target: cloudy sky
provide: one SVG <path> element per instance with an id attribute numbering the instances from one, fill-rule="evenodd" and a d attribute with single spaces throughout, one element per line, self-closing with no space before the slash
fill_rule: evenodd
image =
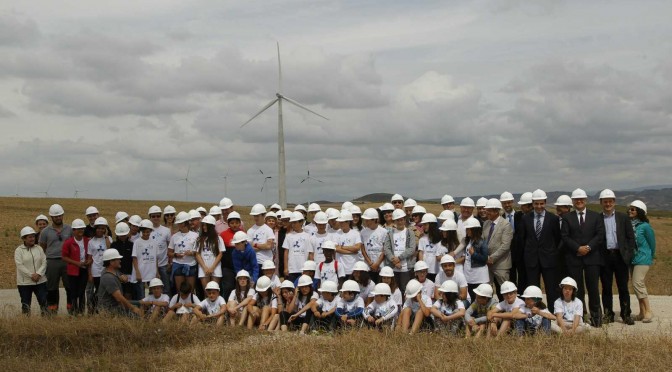
<path id="1" fill-rule="evenodd" d="M 0 1 L 0 135 L 0 194 L 34 196 L 48 188 L 51 196 L 72 197 L 76 185 L 82 197 L 184 200 L 184 178 L 190 166 L 190 199 L 216 203 L 227 191 L 237 204 L 277 201 L 277 109 L 272 108 L 241 130 L 239 126 L 272 99 L 278 88 L 276 40 L 280 43 L 283 72 L 283 93 L 331 119 L 325 120 L 285 103 L 284 108 L 289 202 L 323 199 L 344 200 L 372 192 L 397 192 L 419 198 L 439 197 L 445 193 L 474 196 L 509 191 L 620 188 L 672 183 L 672 22 L 671 1 L 538 1 L 506 0 L 484 1 L 325 1 L 311 0 L 219 1 L 173 0 L 94 2 L 95 6 L 76 1 L 4 1 Z M 262 194 L 260 169 L 273 178 Z M 308 171 L 323 182 L 299 183 Z"/>

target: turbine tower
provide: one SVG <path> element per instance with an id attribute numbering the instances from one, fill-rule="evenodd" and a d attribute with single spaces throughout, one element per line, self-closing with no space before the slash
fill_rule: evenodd
<path id="1" fill-rule="evenodd" d="M 184 181 L 185 183 L 185 201 L 189 201 L 188 196 L 188 188 L 190 184 L 193 186 L 195 185 L 189 180 L 190 166 L 189 164 L 188 169 L 185 178 L 175 180 L 178 181 Z"/>

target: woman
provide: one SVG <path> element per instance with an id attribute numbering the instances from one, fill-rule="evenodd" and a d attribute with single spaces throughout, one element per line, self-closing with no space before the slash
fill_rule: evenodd
<path id="1" fill-rule="evenodd" d="M 433 213 L 428 213 L 423 215 L 420 223 L 425 234 L 419 238 L 418 245 L 418 260 L 424 261 L 428 267 L 428 272 L 427 277 L 433 282 L 439 269 L 439 260 L 437 260 L 441 246 L 442 234 L 438 227 L 438 222 L 436 217 Z"/>
<path id="2" fill-rule="evenodd" d="M 168 246 L 168 253 L 169 259 L 172 259 L 172 276 L 175 284 L 175 288 L 179 289 L 182 283 L 186 280 L 193 289 L 195 287 L 198 265 L 195 258 L 196 254 L 196 243 L 199 238 L 199 234 L 190 230 L 190 217 L 189 213 L 183 212 L 179 212 L 176 218 L 175 223 L 179 230 L 177 233 L 173 234 Z"/>
<path id="3" fill-rule="evenodd" d="M 417 242 L 414 235 L 406 226 L 406 214 L 401 208 L 393 211 L 392 218 L 394 222 L 395 226 L 387 230 L 387 236 L 383 244 L 383 250 L 385 257 L 385 265 L 393 268 L 395 279 L 403 293 L 406 289 L 406 285 L 413 276 L 412 270 L 416 261 L 416 254 Z"/>
<path id="4" fill-rule="evenodd" d="M 68 282 L 70 290 L 68 294 L 68 311 L 69 315 L 84 315 L 85 309 L 85 297 L 88 278 L 88 267 L 92 262 L 87 258 L 88 252 L 89 238 L 84 235 L 86 225 L 82 219 L 75 219 L 72 224 L 73 235 L 64 241 L 62 249 L 62 259 L 67 265 Z"/>
<path id="5" fill-rule="evenodd" d="M 395 224 L 392 217 L 393 212 L 395 208 L 389 203 L 385 203 L 378 209 L 380 213 L 379 221 L 382 226 L 387 229 L 391 229 L 394 228 Z"/>
<path id="6" fill-rule="evenodd" d="M 469 294 L 471 299 L 476 299 L 474 289 L 479 285 L 485 283 L 489 283 L 489 273 L 487 265 L 488 254 L 487 245 L 482 237 L 482 229 L 479 221 L 475 217 L 470 217 L 464 222 L 466 235 L 462 240 L 460 245 L 451 255 L 457 255 L 464 251 L 464 264 L 463 271 L 467 282 Z"/>
<path id="7" fill-rule="evenodd" d="M 20 236 L 24 243 L 17 247 L 15 251 L 15 260 L 17 271 L 17 286 L 21 300 L 22 314 L 30 315 L 33 292 L 34 293 L 40 307 L 42 315 L 46 315 L 47 295 L 46 260 L 46 256 L 42 248 L 36 245 L 36 231 L 32 228 L 28 226 L 21 229 Z"/>
<path id="8" fill-rule="evenodd" d="M 216 219 L 212 216 L 206 216 L 202 219 L 200 236 L 196 244 L 196 259 L 199 265 L 198 276 L 204 289 L 211 280 L 219 284 L 222 276 L 222 269 L 220 263 L 225 249 L 223 240 L 217 233 L 215 227 Z"/>
<path id="9" fill-rule="evenodd" d="M 656 244 L 654 232 L 649 223 L 646 206 L 641 200 L 636 200 L 629 204 L 628 213 L 635 231 L 635 238 L 637 247 L 632 262 L 632 280 L 634 291 L 639 301 L 640 313 L 635 319 L 644 323 L 648 323 L 652 322 L 653 314 L 650 307 L 645 281 L 646 275 L 655 258 L 655 252 Z"/>
<path id="10" fill-rule="evenodd" d="M 36 242 L 39 242 L 39 237 L 42 230 L 47 227 L 49 222 L 47 217 L 45 215 L 41 214 L 37 216 L 35 220 L 35 224 L 37 229 L 36 234 Z"/>
<path id="11" fill-rule="evenodd" d="M 163 219 L 164 223 L 163 225 L 171 230 L 171 235 L 176 233 L 179 229 L 179 228 L 175 223 L 176 210 L 173 206 L 169 205 L 164 208 L 163 215 Z"/>

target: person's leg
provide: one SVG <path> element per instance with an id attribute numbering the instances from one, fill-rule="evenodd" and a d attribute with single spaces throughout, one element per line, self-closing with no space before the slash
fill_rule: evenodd
<path id="1" fill-rule="evenodd" d="M 56 259 L 47 259 L 47 268 L 46 272 L 47 280 L 47 304 L 48 310 L 51 315 L 57 314 L 60 297 L 59 294 L 59 289 L 60 275 L 58 262 L 62 260 Z"/>
<path id="2" fill-rule="evenodd" d="M 67 263 L 61 260 L 58 260 L 59 264 L 58 263 L 59 280 L 63 282 L 62 283 L 64 289 L 66 293 L 66 308 L 69 312 L 71 310 L 71 306 L 68 305 L 67 300 L 67 299 L 72 297 L 72 294 L 70 293 L 69 278 L 69 277 L 67 273 Z"/>
<path id="3" fill-rule="evenodd" d="M 400 331 L 404 332 L 408 332 L 410 327 L 410 322 L 412 313 L 410 308 L 407 308 L 403 309 L 399 317 L 401 325 L 398 329 Z"/>
<path id="4" fill-rule="evenodd" d="M 515 320 L 514 321 L 514 329 L 515 333 L 519 336 L 523 336 L 525 333 L 525 320 L 521 319 L 517 319 Z"/>
<path id="5" fill-rule="evenodd" d="M 222 276 L 220 284 L 221 291 L 223 298 L 228 299 L 229 295 L 235 288 L 235 274 L 232 269 L 226 268 L 222 268 Z"/>
<path id="6" fill-rule="evenodd" d="M 585 275 L 586 287 L 588 294 L 590 315 L 594 327 L 601 327 L 602 323 L 602 313 L 599 289 L 600 266 L 596 265 L 585 266 Z"/>
<path id="7" fill-rule="evenodd" d="M 551 330 L 551 322 L 549 319 L 543 318 L 540 326 L 539 331 L 540 332 L 544 334 L 550 334 Z"/>
<path id="8" fill-rule="evenodd" d="M 422 325 L 422 324 L 425 319 L 424 315 L 421 310 L 419 310 L 414 314 L 413 315 L 413 323 L 411 328 L 411 332 L 412 334 L 417 333 Z"/>
<path id="9" fill-rule="evenodd" d="M 542 274 L 544 283 L 544 287 L 547 295 L 547 303 L 549 311 L 553 314 L 555 313 L 554 308 L 554 303 L 560 296 L 560 289 L 559 285 L 560 281 L 559 272 L 557 267 L 551 267 L 547 268 L 542 268 Z"/>
<path id="10" fill-rule="evenodd" d="M 612 290 L 616 259 L 621 260 L 620 257 L 613 254 L 607 253 L 605 259 L 605 265 L 600 268 L 600 278 L 602 290 L 602 303 L 604 311 L 604 318 L 605 322 L 610 323 L 614 321 L 613 300 L 613 292 Z"/>
<path id="11" fill-rule="evenodd" d="M 79 298 L 76 296 L 79 292 L 79 276 L 70 275 L 68 282 L 69 282 L 70 289 L 67 300 L 68 302 L 68 311 L 69 315 L 77 315 L 79 306 Z"/>
<path id="12" fill-rule="evenodd" d="M 159 276 L 163 283 L 164 284 L 163 289 L 163 293 L 166 294 L 171 295 L 170 291 L 171 287 L 170 276 L 167 265 L 165 266 L 159 266 L 158 269 Z"/>
<path id="13" fill-rule="evenodd" d="M 618 256 L 618 260 L 615 264 L 615 277 L 618 290 L 620 310 L 620 314 L 625 324 L 632 325 L 631 312 L 630 296 L 628 287 L 629 273 L 628 267 L 619 254 Z"/>
<path id="14" fill-rule="evenodd" d="M 20 296 L 21 306 L 22 313 L 26 315 L 30 315 L 32 300 L 32 286 L 26 285 L 18 285 L 17 287 Z"/>
<path id="15" fill-rule="evenodd" d="M 95 286 L 94 282 L 89 282 L 87 278 L 87 282 L 85 288 L 85 295 L 87 304 L 88 312 L 89 315 L 93 315 L 95 312 L 95 303 L 96 305 L 95 296 Z"/>
<path id="16" fill-rule="evenodd" d="M 407 283 L 410 281 L 411 277 L 409 270 L 405 272 L 394 272 L 396 281 L 401 292 L 404 294 Z"/>

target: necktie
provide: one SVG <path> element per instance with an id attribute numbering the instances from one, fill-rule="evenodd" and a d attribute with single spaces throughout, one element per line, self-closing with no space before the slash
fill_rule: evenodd
<path id="1" fill-rule="evenodd" d="M 507 219 L 508 217 L 508 221 L 512 227 L 512 228 L 515 233 L 515 228 L 513 224 L 512 215 L 513 214 L 508 214 Z"/>
<path id="2" fill-rule="evenodd" d="M 585 221 L 584 220 L 584 212 L 579 212 L 580 219 L 579 217 L 580 226 L 583 227 Z"/>
<path id="3" fill-rule="evenodd" d="M 537 214 L 537 217 L 535 230 L 536 236 L 538 240 L 540 239 L 542 227 L 541 220 L 541 214 Z"/>
<path id="4" fill-rule="evenodd" d="M 487 242 L 489 243 L 494 230 L 495 224 L 493 223 L 491 223 L 488 235 Z"/>

